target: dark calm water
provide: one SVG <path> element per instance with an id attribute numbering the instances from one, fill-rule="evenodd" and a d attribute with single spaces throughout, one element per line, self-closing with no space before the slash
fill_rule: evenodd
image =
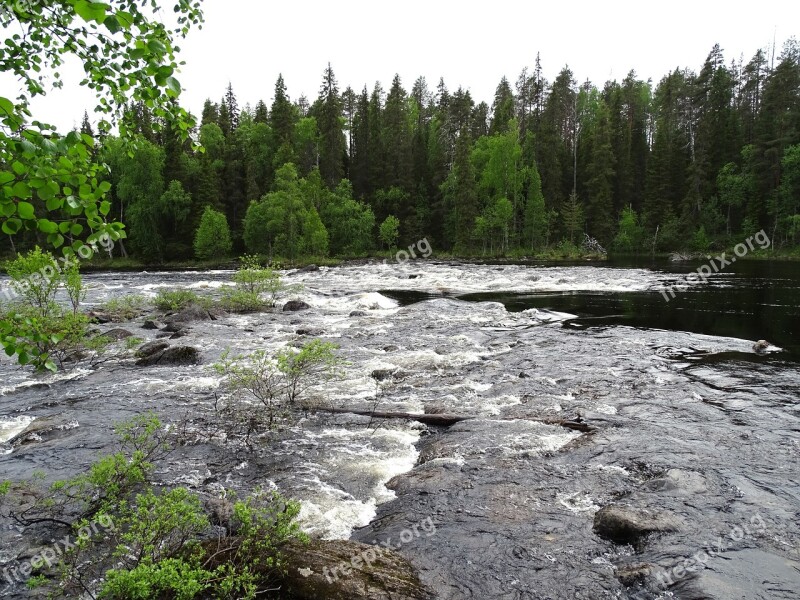
<path id="1" fill-rule="evenodd" d="M 779 358 L 800 361 L 800 263 L 789 261 L 741 261 L 715 276 L 706 283 L 690 287 L 667 302 L 659 292 L 596 293 L 582 292 L 527 294 L 471 294 L 460 298 L 478 301 L 492 300 L 502 302 L 511 312 L 532 308 L 544 308 L 576 314 L 581 318 L 576 323 L 588 326 L 619 325 L 690 332 L 755 340 L 765 339 L 786 350 Z M 698 262 L 675 263 L 663 260 L 625 258 L 608 261 L 604 266 L 626 268 L 646 268 L 665 273 L 689 274 L 704 263 Z"/>

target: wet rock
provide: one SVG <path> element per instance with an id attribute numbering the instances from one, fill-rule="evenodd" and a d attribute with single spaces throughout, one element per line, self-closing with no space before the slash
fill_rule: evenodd
<path id="1" fill-rule="evenodd" d="M 643 563 L 620 566 L 616 570 L 616 575 L 620 582 L 627 586 L 632 586 L 638 583 L 641 583 L 649 577 L 653 570 L 652 566 L 650 564 Z"/>
<path id="2" fill-rule="evenodd" d="M 595 514 L 594 523 L 594 531 L 600 536 L 619 544 L 635 544 L 642 538 L 650 533 L 676 531 L 680 528 L 680 522 L 676 516 L 666 512 L 659 512 L 642 508 L 637 508 L 619 504 L 612 504 L 604 507 Z"/>
<path id="3" fill-rule="evenodd" d="M 191 365 L 200 363 L 200 351 L 194 347 L 186 346 L 176 346 L 167 348 L 152 355 L 141 359 L 136 362 L 136 366 L 175 365 Z"/>
<path id="4" fill-rule="evenodd" d="M 349 313 L 350 318 L 351 317 L 363 317 L 367 316 L 367 312 L 360 310 L 354 310 Z"/>
<path id="5" fill-rule="evenodd" d="M 49 441 L 56 438 L 63 437 L 63 432 L 72 430 L 78 427 L 78 421 L 60 416 L 50 416 L 37 418 L 18 434 L 7 442 L 14 445 L 24 445 L 37 442 Z"/>
<path id="6" fill-rule="evenodd" d="M 288 571 L 282 582 L 282 589 L 293 598 L 300 600 L 318 600 L 324 598 L 328 600 L 426 600 L 434 598 L 433 594 L 421 583 L 412 565 L 402 556 L 390 550 L 356 542 L 341 540 L 315 540 L 309 545 L 291 544 L 283 549 L 289 566 Z"/>
<path id="7" fill-rule="evenodd" d="M 292 312 L 296 311 L 307 310 L 311 308 L 311 306 L 305 302 L 300 300 L 290 300 L 284 304 L 283 308 L 283 312 Z"/>
<path id="8" fill-rule="evenodd" d="M 318 265 L 314 264 L 311 264 L 298 269 L 297 273 L 303 273 L 316 272 L 320 271 L 320 269 Z"/>
<path id="9" fill-rule="evenodd" d="M 770 345 L 769 341 L 763 340 L 758 340 L 753 346 L 753 351 L 759 354 L 767 353 L 766 352 Z"/>
<path id="10" fill-rule="evenodd" d="M 526 372 L 520 372 L 518 376 L 518 377 L 522 379 L 528 378 L 532 377 Z"/>
<path id="11" fill-rule="evenodd" d="M 112 317 L 109 314 L 102 311 L 88 311 L 87 315 L 92 323 L 105 324 L 109 323 L 113 321 Z"/>
<path id="12" fill-rule="evenodd" d="M 708 490 L 707 482 L 703 476 L 695 472 L 676 469 L 671 469 L 662 477 L 650 480 L 643 484 L 644 488 L 665 495 L 682 497 L 697 494 L 702 494 Z"/>
<path id="13" fill-rule="evenodd" d="M 140 359 L 149 357 L 164 350 L 169 347 L 169 343 L 162 340 L 155 340 L 147 343 L 143 345 L 136 351 L 135 356 Z"/>
<path id="14" fill-rule="evenodd" d="M 418 274 L 410 274 L 409 276 L 408 274 L 408 279 L 416 279 L 420 277 L 420 275 Z"/>
<path id="15" fill-rule="evenodd" d="M 115 328 L 101 334 L 98 337 L 108 340 L 110 342 L 114 342 L 122 340 L 133 336 L 133 333 L 125 329 L 119 328 Z"/>
<path id="16" fill-rule="evenodd" d="M 160 322 L 152 319 L 149 319 L 144 321 L 142 328 L 146 330 L 156 330 L 160 329 L 165 325 Z"/>
<path id="17" fill-rule="evenodd" d="M 176 333 L 185 329 L 185 324 L 180 322 L 170 323 L 165 326 L 161 331 L 168 333 Z"/>
<path id="18" fill-rule="evenodd" d="M 176 331 L 173 335 L 169 336 L 170 341 L 171 340 L 178 339 L 187 336 L 189 333 L 189 331 L 185 329 L 183 329 Z"/>
<path id="19" fill-rule="evenodd" d="M 164 320 L 168 327 L 176 324 L 196 321 L 209 320 L 207 311 L 197 306 L 193 305 L 185 308 L 176 313 L 168 314 Z"/>
<path id="20" fill-rule="evenodd" d="M 392 378 L 394 373 L 393 369 L 376 369 L 371 372 L 371 377 L 377 381 L 384 381 Z"/>
<path id="21" fill-rule="evenodd" d="M 316 337 L 320 336 L 324 334 L 324 330 L 320 328 L 312 327 L 303 327 L 305 328 L 300 328 L 296 330 L 297 335 L 306 336 Z"/>
<path id="22" fill-rule="evenodd" d="M 399 350 L 399 347 L 396 345 L 388 345 L 383 347 L 383 350 L 388 353 L 390 352 L 394 352 Z"/>

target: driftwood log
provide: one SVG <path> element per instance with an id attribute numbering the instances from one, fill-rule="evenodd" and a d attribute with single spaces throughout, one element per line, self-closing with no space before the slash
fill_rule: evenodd
<path id="1" fill-rule="evenodd" d="M 350 414 L 370 417 L 376 419 L 400 419 L 416 421 L 428 425 L 448 427 L 460 422 L 479 418 L 471 415 L 437 414 L 424 414 L 401 412 L 391 412 L 357 409 L 322 407 L 317 406 L 308 408 L 309 410 L 334 414 Z M 529 418 L 525 420 L 551 425 L 556 425 L 580 432 L 590 432 L 598 429 L 583 421 Z"/>

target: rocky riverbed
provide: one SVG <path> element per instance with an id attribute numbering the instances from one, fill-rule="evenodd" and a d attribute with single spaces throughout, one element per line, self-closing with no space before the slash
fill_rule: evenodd
<path id="1" fill-rule="evenodd" d="M 38 376 L 0 362 L 0 479 L 24 479 L 39 469 L 50 479 L 72 477 L 111 447 L 113 423 L 152 409 L 168 422 L 181 422 L 185 441 L 158 475 L 163 483 L 184 485 L 211 496 L 228 489 L 274 488 L 302 502 L 301 520 L 308 533 L 329 540 L 349 540 L 394 550 L 435 599 L 646 598 L 796 598 L 800 590 L 800 430 L 797 425 L 800 364 L 790 352 L 754 353 L 752 340 L 664 327 L 646 327 L 580 313 L 581 298 L 659 298 L 661 286 L 677 280 L 674 273 L 644 268 L 504 266 L 423 262 L 406 265 L 372 264 L 284 273 L 287 280 L 305 286 L 297 298 L 309 306 L 304 310 L 241 315 L 206 314 L 172 326 L 165 315 L 99 326 L 101 330 L 122 329 L 157 348 L 148 360 L 131 352 L 98 365 L 81 364 L 59 375 Z M 402 419 L 311 412 L 251 450 L 237 440 L 207 436 L 221 380 L 210 367 L 228 347 L 237 352 L 272 351 L 313 338 L 335 342 L 348 363 L 341 378 L 327 384 L 320 404 L 326 408 L 471 417 L 447 426 Z M 188 288 L 214 296 L 230 280 L 230 272 L 88 275 L 90 305 L 130 293 L 152 295 L 161 288 Z M 11 564 L 34 545 L 46 542 L 47 531 L 23 531 L 6 520 L 0 534 L 0 564 Z M 9 586 L 5 594 L 25 597 L 23 586 Z M 367 597 L 413 597 L 377 590 Z M 537 307 L 517 306 L 526 297 L 535 298 Z M 579 310 L 563 310 L 565 297 Z"/>

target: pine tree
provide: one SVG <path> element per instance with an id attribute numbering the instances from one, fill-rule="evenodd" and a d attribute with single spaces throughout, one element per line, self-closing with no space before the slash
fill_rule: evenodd
<path id="1" fill-rule="evenodd" d="M 294 140 L 295 124 L 299 117 L 297 110 L 292 104 L 287 95 L 287 90 L 282 75 L 279 76 L 275 86 L 275 96 L 269 114 L 270 123 L 276 142 L 276 148 L 285 144 L 292 145 Z"/>
<path id="2" fill-rule="evenodd" d="M 269 121 L 268 109 L 266 105 L 263 100 L 259 100 L 255 108 L 253 119 L 255 123 L 267 124 Z"/>
<path id="3" fill-rule="evenodd" d="M 339 94 L 336 78 L 329 63 L 323 75 L 323 80 L 318 101 L 317 122 L 319 133 L 319 167 L 323 180 L 330 189 L 335 188 L 344 175 L 344 160 L 346 156 L 346 141 L 342 129 L 343 102 Z"/>
<path id="4" fill-rule="evenodd" d="M 616 160 L 614 156 L 612 145 L 612 135 L 609 110 L 604 101 L 600 100 L 595 117 L 595 122 L 593 134 L 591 141 L 591 158 L 587 168 L 587 174 L 589 178 L 586 185 L 587 193 L 586 211 L 588 233 L 603 244 L 609 243 L 613 236 L 614 221 L 613 216 L 613 186 L 615 173 L 614 168 Z"/>
<path id="5" fill-rule="evenodd" d="M 509 121 L 514 118 L 515 112 L 515 100 L 509 83 L 506 77 L 503 77 L 496 90 L 492 111 L 491 123 L 489 127 L 489 135 L 506 132 L 508 128 Z"/>
<path id="6" fill-rule="evenodd" d="M 232 88 L 232 84 L 230 82 L 224 98 L 224 105 L 226 106 L 230 121 L 231 131 L 235 131 L 239 126 L 240 120 L 240 113 L 237 100 Z"/>

